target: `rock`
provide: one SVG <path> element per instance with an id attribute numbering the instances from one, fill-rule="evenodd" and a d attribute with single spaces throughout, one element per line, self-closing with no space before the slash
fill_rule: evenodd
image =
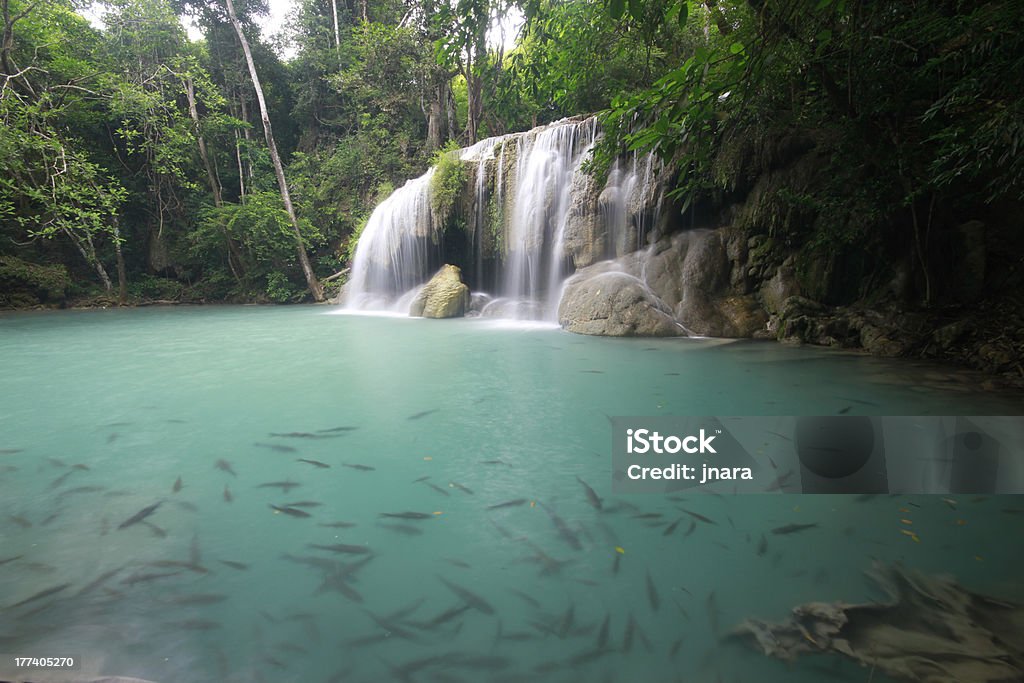
<path id="1" fill-rule="evenodd" d="M 965 320 L 961 320 L 944 326 L 935 330 L 932 335 L 932 339 L 941 349 L 946 350 L 963 337 L 970 329 L 969 323 Z"/>
<path id="2" fill-rule="evenodd" d="M 571 258 L 577 269 L 591 265 L 604 258 L 606 237 L 606 230 L 598 205 L 599 189 L 593 176 L 586 173 L 578 172 L 573 175 L 570 192 L 571 202 L 568 211 L 563 236 L 563 250 Z"/>
<path id="3" fill-rule="evenodd" d="M 782 312 L 784 302 L 790 298 L 801 294 L 801 290 L 794 271 L 791 265 L 785 264 L 777 268 L 775 275 L 760 288 L 760 296 L 766 310 L 771 314 L 777 314 Z"/>
<path id="4" fill-rule="evenodd" d="M 559 324 L 568 331 L 581 334 L 613 336 L 678 336 L 686 333 L 672 317 L 667 306 L 657 298 L 640 279 L 618 270 L 611 270 L 615 266 L 608 262 L 594 265 L 572 277 L 566 284 L 558 312 Z"/>
<path id="5" fill-rule="evenodd" d="M 438 318 L 463 317 L 470 306 L 470 295 L 469 288 L 461 281 L 461 270 L 456 266 L 445 264 L 422 289 L 412 302 L 409 311 L 409 315 L 415 317 Z"/>
<path id="6" fill-rule="evenodd" d="M 894 357 L 902 355 L 905 350 L 905 344 L 891 337 L 889 332 L 872 323 L 865 323 L 860 330 L 860 342 L 862 347 L 873 355 L 888 357 Z"/>

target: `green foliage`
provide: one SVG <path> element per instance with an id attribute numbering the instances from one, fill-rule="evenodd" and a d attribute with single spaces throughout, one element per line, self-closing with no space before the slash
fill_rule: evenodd
<path id="1" fill-rule="evenodd" d="M 0 256 L 0 305 L 16 305 L 20 303 L 53 302 L 62 300 L 71 282 L 66 268 L 62 265 L 43 265 L 28 262 L 12 256 Z"/>
<path id="2" fill-rule="evenodd" d="M 433 210 L 440 216 L 448 216 L 465 187 L 468 180 L 466 165 L 460 158 L 458 145 L 453 140 L 443 149 L 436 152 L 434 157 L 435 171 L 430 180 L 430 199 Z"/>

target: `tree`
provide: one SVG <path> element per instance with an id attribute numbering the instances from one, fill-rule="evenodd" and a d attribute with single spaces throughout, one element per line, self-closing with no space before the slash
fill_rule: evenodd
<path id="1" fill-rule="evenodd" d="M 291 199 L 283 167 L 274 138 L 270 119 L 263 91 L 247 39 L 236 14 L 232 0 L 225 0 L 227 11 L 242 48 L 260 109 L 266 139 L 282 200 L 293 228 L 299 260 L 309 288 L 315 300 L 319 302 L 324 300 L 323 290 L 314 273 L 308 257 L 297 217 Z"/>

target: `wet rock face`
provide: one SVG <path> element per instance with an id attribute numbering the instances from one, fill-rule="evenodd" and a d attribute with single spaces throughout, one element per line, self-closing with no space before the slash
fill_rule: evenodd
<path id="1" fill-rule="evenodd" d="M 564 329 L 579 333 L 618 336 L 654 336 L 688 334 L 722 337 L 750 337 L 765 329 L 768 317 L 752 294 L 747 294 L 742 283 L 732 285 L 730 253 L 722 231 L 701 230 L 679 233 L 658 241 L 647 250 L 633 253 L 583 269 L 567 282 L 559 310 L 559 321 Z"/>
<path id="2" fill-rule="evenodd" d="M 606 262 L 581 271 L 567 282 L 559 308 L 558 315 L 561 326 L 568 331 L 582 334 L 612 336 L 678 336 L 686 333 L 672 317 L 669 308 L 638 278 L 620 270 L 613 270 L 614 266 Z"/>
<path id="3" fill-rule="evenodd" d="M 461 271 L 458 267 L 446 264 L 439 270 L 423 288 L 410 305 L 409 315 L 414 317 L 443 318 L 461 317 L 465 315 L 470 306 L 470 295 L 469 288 L 461 281 Z"/>

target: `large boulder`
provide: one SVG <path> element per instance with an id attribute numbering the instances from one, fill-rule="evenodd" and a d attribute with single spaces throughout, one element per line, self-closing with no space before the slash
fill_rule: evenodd
<path id="1" fill-rule="evenodd" d="M 611 263 L 602 263 L 583 270 L 566 283 L 558 312 L 559 324 L 568 331 L 581 334 L 611 336 L 677 336 L 686 334 L 684 329 L 672 318 L 670 310 L 639 278 L 614 268 Z"/>
<path id="2" fill-rule="evenodd" d="M 469 308 L 470 300 L 470 290 L 461 280 L 461 271 L 457 266 L 446 264 L 440 269 L 422 289 L 412 302 L 409 311 L 409 315 L 414 317 L 437 318 L 463 317 Z"/>

